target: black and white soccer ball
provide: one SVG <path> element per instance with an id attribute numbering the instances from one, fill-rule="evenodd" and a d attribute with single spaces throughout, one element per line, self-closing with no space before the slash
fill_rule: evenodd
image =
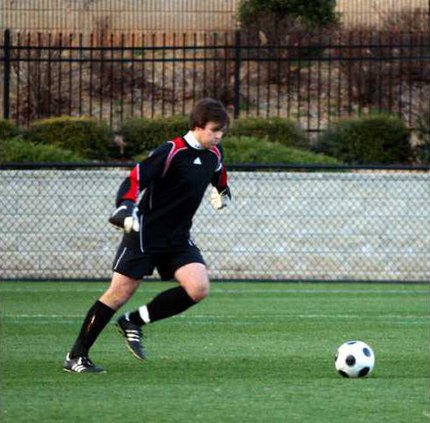
<path id="1" fill-rule="evenodd" d="M 375 356 L 371 347 L 363 341 L 356 340 L 343 343 L 337 350 L 335 357 L 335 367 L 339 374 L 344 377 L 355 378 L 364 377 L 370 374 L 373 370 L 375 363 Z"/>

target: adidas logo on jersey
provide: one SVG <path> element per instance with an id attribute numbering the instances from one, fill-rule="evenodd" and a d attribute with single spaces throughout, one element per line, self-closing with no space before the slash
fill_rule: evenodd
<path id="1" fill-rule="evenodd" d="M 193 162 L 193 164 L 199 165 L 203 165 L 202 164 L 200 157 L 197 157 Z"/>

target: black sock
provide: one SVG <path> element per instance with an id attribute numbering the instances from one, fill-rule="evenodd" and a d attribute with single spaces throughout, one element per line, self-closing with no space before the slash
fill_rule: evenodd
<path id="1" fill-rule="evenodd" d="M 165 291 L 156 296 L 151 302 L 147 304 L 148 315 L 151 323 L 180 313 L 197 303 L 188 294 L 183 287 L 176 287 Z M 133 324 L 142 325 L 145 323 L 142 319 L 138 310 L 137 310 L 129 314 L 129 319 Z"/>
<path id="2" fill-rule="evenodd" d="M 70 352 L 71 357 L 86 356 L 89 350 L 103 329 L 114 315 L 115 311 L 100 301 L 96 301 L 89 310 L 85 318 L 78 336 Z"/>

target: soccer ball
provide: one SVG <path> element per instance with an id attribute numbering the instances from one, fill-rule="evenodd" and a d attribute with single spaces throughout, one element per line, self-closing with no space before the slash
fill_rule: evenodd
<path id="1" fill-rule="evenodd" d="M 364 377 L 370 374 L 374 368 L 375 360 L 375 356 L 371 347 L 362 341 L 357 340 L 355 341 L 348 341 L 341 345 L 337 350 L 335 357 L 335 365 L 336 369 L 341 376 L 353 378 Z"/>

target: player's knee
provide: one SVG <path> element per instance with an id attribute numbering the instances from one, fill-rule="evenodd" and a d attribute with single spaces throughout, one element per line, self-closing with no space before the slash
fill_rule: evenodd
<path id="1" fill-rule="evenodd" d="M 197 302 L 201 301 L 207 297 L 209 293 L 209 281 L 199 281 L 189 285 L 185 287 L 185 289 L 190 297 L 193 301 Z"/>
<path id="2" fill-rule="evenodd" d="M 138 286 L 138 281 L 136 281 L 122 277 L 114 277 L 113 281 L 106 292 L 102 295 L 101 299 L 104 303 L 113 308 L 117 309 L 127 302 L 131 298 L 135 292 Z"/>
<path id="3" fill-rule="evenodd" d="M 208 296 L 210 284 L 208 275 L 206 267 L 200 263 L 191 263 L 182 267 L 176 271 L 175 276 L 180 285 L 184 288 L 188 295 L 193 301 L 198 302 L 202 300 Z"/>
<path id="4" fill-rule="evenodd" d="M 110 288 L 105 293 L 102 298 L 108 305 L 116 309 L 120 308 L 123 305 L 130 299 L 133 294 L 129 289 L 121 288 L 113 288 L 115 289 Z"/>
<path id="5" fill-rule="evenodd" d="M 124 286 L 117 288 L 115 293 L 116 293 L 117 298 L 121 301 L 125 302 L 129 300 L 133 295 L 135 291 L 135 287 L 133 286 Z"/>

